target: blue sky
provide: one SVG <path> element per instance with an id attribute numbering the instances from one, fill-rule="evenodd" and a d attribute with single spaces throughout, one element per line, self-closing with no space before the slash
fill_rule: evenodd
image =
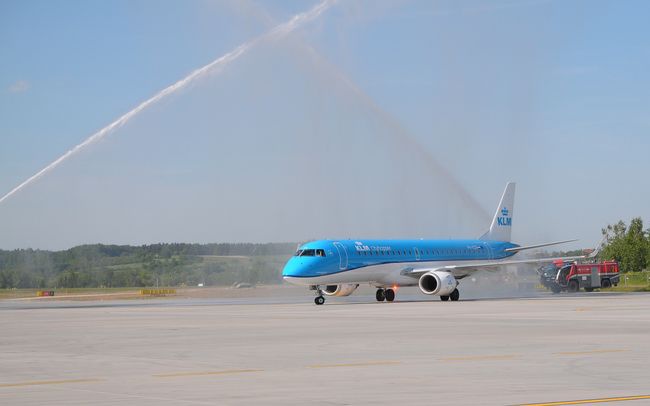
<path id="1" fill-rule="evenodd" d="M 170 98 L 0 205 L 0 248 L 63 248 L 82 243 L 149 243 L 161 241 L 295 241 L 325 237 L 444 237 L 480 234 L 507 180 L 518 181 L 514 238 L 523 243 L 577 237 L 579 247 L 595 243 L 605 224 L 640 215 L 650 222 L 650 158 L 650 52 L 649 3 L 644 1 L 494 1 L 341 1 L 319 19 L 279 42 L 261 44 L 220 74 L 211 76 Z M 4 1 L 0 9 L 0 195 L 8 191 L 78 143 L 169 84 L 318 2 L 298 1 Z M 457 184 L 473 196 L 482 210 L 460 198 Z M 431 162 L 444 168 L 454 179 L 433 169 Z"/>

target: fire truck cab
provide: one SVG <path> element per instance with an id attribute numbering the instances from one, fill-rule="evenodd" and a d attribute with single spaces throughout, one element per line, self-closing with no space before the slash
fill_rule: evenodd
<path id="1" fill-rule="evenodd" d="M 556 282 L 560 290 L 567 290 L 570 292 L 578 292 L 581 288 L 588 292 L 600 288 L 608 288 L 612 286 L 616 286 L 619 282 L 620 278 L 618 263 L 614 261 L 606 261 L 601 263 L 585 264 L 581 264 L 573 263 L 562 266 L 558 271 L 556 278 Z"/>

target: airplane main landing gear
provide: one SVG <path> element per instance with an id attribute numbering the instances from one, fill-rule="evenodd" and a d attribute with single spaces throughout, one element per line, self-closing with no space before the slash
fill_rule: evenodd
<path id="1" fill-rule="evenodd" d="M 459 293 L 458 289 L 455 289 L 450 295 L 451 302 L 452 301 L 458 301 L 460 297 L 460 293 Z"/>
<path id="2" fill-rule="evenodd" d="M 446 296 L 440 296 L 440 299 L 443 301 L 450 301 L 448 300 L 454 301 L 458 301 L 460 297 L 460 293 L 459 293 L 458 289 L 454 289 L 454 290 L 450 295 Z"/>
<path id="3" fill-rule="evenodd" d="M 377 289 L 376 296 L 376 300 L 379 302 L 383 302 L 386 298 L 384 289 Z"/>
<path id="4" fill-rule="evenodd" d="M 385 296 L 386 301 L 391 302 L 393 302 L 395 298 L 395 291 L 392 289 L 386 289 L 384 294 Z"/>
<path id="5" fill-rule="evenodd" d="M 392 289 L 383 289 L 379 288 L 381 289 L 377 289 L 376 296 L 376 300 L 380 302 L 386 301 L 390 302 L 394 301 L 395 297 L 395 291 Z"/>

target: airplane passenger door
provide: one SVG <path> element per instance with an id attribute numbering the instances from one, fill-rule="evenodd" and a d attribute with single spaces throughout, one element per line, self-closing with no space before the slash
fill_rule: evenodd
<path id="1" fill-rule="evenodd" d="M 344 245 L 338 242 L 334 242 L 333 244 L 337 250 L 340 258 L 340 270 L 344 270 L 347 269 L 348 265 L 348 256 L 347 251 Z"/>

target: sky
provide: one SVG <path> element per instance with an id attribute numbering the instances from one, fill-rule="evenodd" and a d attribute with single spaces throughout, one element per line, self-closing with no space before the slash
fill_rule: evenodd
<path id="1" fill-rule="evenodd" d="M 639 216 L 650 222 L 650 34 L 648 1 L 512 0 L 476 1 L 340 0 L 317 18 L 282 38 L 260 42 L 223 70 L 207 75 L 145 110 L 123 125 L 0 204 L 0 249 L 30 248 L 61 249 L 88 243 L 145 244 L 160 242 L 295 242 L 321 238 L 438 238 L 477 237 L 485 231 L 507 181 L 517 181 L 512 240 L 524 245 L 578 237 L 568 248 L 593 247 L 605 225 Z M 0 196 L 6 193 L 81 142 L 162 89 L 247 42 L 317 5 L 318 1 L 195 0 L 191 1 L 7 1 L 0 4 Z"/>

